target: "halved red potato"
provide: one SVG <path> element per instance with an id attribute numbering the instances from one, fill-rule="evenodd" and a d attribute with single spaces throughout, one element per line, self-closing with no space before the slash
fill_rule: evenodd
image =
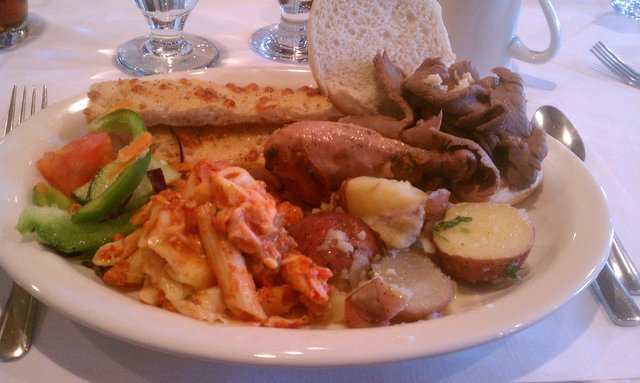
<path id="1" fill-rule="evenodd" d="M 533 247 L 535 239 L 535 230 L 525 210 L 515 208 L 508 204 L 476 203 L 461 203 L 450 206 L 443 220 L 435 224 L 433 230 L 433 241 L 437 249 L 436 253 L 445 272 L 457 280 L 473 283 L 497 282 L 508 276 L 515 276 L 515 272 L 521 267 Z"/>
<path id="2" fill-rule="evenodd" d="M 407 305 L 393 318 L 392 322 L 409 322 L 424 319 L 445 309 L 455 296 L 456 290 L 455 283 L 436 266 L 427 255 L 420 251 L 413 249 L 408 249 L 383 257 L 372 265 L 374 275 L 381 277 L 387 282 L 407 294 Z"/>
<path id="3" fill-rule="evenodd" d="M 425 215 L 425 205 L 428 195 L 421 190 L 414 187 L 408 182 L 389 179 L 362 176 L 349 179 L 342 184 L 339 193 L 339 205 L 350 214 L 359 217 L 365 222 L 376 232 L 389 248 L 396 249 L 406 248 L 415 242 L 423 227 Z"/>
<path id="4" fill-rule="evenodd" d="M 320 266 L 328 267 L 336 277 L 350 282 L 351 287 L 355 287 L 359 281 L 366 279 L 371 260 L 376 255 L 381 254 L 382 249 L 377 236 L 364 222 L 356 217 L 341 212 L 323 211 L 308 215 L 289 228 L 288 232 L 294 239 L 298 245 L 298 250 L 303 254 L 309 257 Z"/>

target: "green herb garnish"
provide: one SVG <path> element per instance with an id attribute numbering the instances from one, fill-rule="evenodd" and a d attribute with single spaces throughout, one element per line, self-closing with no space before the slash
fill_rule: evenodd
<path id="1" fill-rule="evenodd" d="M 449 241 L 445 236 L 440 233 L 443 231 L 452 228 L 458 225 L 463 222 L 468 222 L 472 221 L 472 217 L 464 216 L 457 216 L 451 220 L 445 221 L 441 221 L 433 225 L 432 229 L 433 235 L 438 237 L 446 241 Z M 470 232 L 468 228 L 461 228 L 461 231 L 466 233 Z"/>
<path id="2" fill-rule="evenodd" d="M 450 220 L 446 221 L 442 221 L 435 224 L 434 224 L 432 229 L 434 233 L 449 229 L 454 227 L 458 225 L 463 222 L 468 222 L 472 221 L 472 217 L 464 216 L 456 216 L 456 217 Z"/>
<path id="3" fill-rule="evenodd" d="M 507 266 L 505 270 L 505 275 L 510 278 L 517 280 L 521 280 L 523 278 L 517 273 L 520 269 L 520 267 L 519 266 L 515 264 L 515 261 L 511 261 Z"/>

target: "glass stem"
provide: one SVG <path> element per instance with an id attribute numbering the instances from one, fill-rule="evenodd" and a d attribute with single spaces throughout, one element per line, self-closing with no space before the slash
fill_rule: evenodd
<path id="1" fill-rule="evenodd" d="M 291 19 L 282 15 L 279 24 L 279 29 L 289 33 L 298 33 L 303 32 L 306 36 L 306 28 L 307 20 L 300 21 Z"/>
<path id="2" fill-rule="evenodd" d="M 167 16 L 162 19 L 152 16 L 154 15 L 144 14 L 147 20 L 150 28 L 150 39 L 145 45 L 145 49 L 156 56 L 171 57 L 187 54 L 193 51 L 193 46 L 183 38 L 183 29 L 189 13 Z"/>
<path id="3" fill-rule="evenodd" d="M 306 51 L 307 35 L 307 15 L 301 15 L 304 17 L 301 18 L 291 14 L 283 14 L 281 16 L 280 21 L 277 25 L 277 31 L 274 37 L 275 42 L 283 49 L 289 50 L 293 52 Z"/>

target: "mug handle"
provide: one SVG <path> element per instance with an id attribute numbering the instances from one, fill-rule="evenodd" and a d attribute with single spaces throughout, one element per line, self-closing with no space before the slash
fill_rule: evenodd
<path id="1" fill-rule="evenodd" d="M 546 50 L 540 51 L 530 50 L 518 36 L 515 36 L 509 45 L 508 50 L 510 56 L 516 59 L 532 63 L 542 63 L 551 60 L 558 52 L 561 46 L 562 32 L 560 23 L 555 10 L 550 0 L 538 0 L 542 9 L 550 30 L 550 42 L 549 46 Z"/>

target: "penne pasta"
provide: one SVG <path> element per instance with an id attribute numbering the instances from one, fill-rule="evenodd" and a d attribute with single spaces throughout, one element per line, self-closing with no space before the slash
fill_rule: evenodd
<path id="1" fill-rule="evenodd" d="M 211 223 L 212 209 L 211 204 L 203 204 L 196 209 L 197 221 L 203 246 L 207 254 L 209 264 L 214 271 L 223 295 L 224 302 L 232 313 L 241 318 L 248 318 L 262 322 L 266 320 L 267 316 L 259 302 L 254 281 L 246 266 L 242 253 L 227 240 L 221 237 L 213 228 Z"/>
<path id="2" fill-rule="evenodd" d="M 128 236 L 101 247 L 94 257 L 94 264 L 108 267 L 103 278 L 106 283 L 117 287 L 138 288 L 138 297 L 142 302 L 204 321 L 230 323 L 238 321 L 248 324 L 291 328 L 311 323 L 329 311 L 329 278 L 333 275 L 329 269 L 317 265 L 309 258 L 292 250 L 297 245 L 284 228 L 302 218 L 302 209 L 288 203 L 278 205 L 274 197 L 267 192 L 264 183 L 256 180 L 244 169 L 206 161 L 201 161 L 195 165 L 184 182 L 174 190 L 165 190 L 155 195 L 131 220 L 141 227 Z"/>

